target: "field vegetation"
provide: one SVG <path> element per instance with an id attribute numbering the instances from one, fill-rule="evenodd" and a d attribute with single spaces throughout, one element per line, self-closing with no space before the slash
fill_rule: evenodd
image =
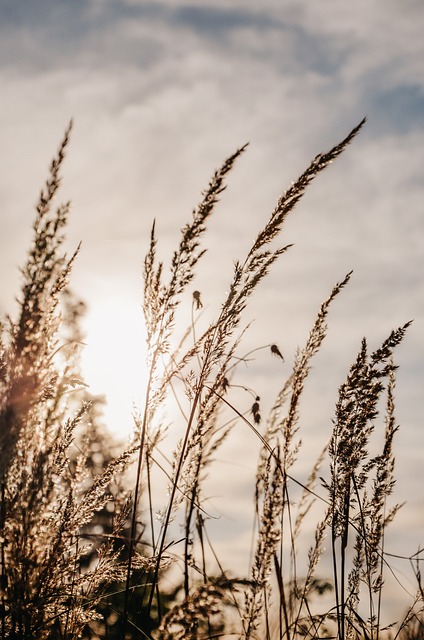
<path id="1" fill-rule="evenodd" d="M 280 385 L 269 414 L 264 416 L 260 398 L 252 388 L 249 413 L 240 409 L 231 392 L 239 386 L 239 370 L 253 355 L 240 352 L 246 305 L 273 265 L 290 248 L 281 241 L 284 224 L 312 181 L 346 149 L 363 126 L 364 120 L 328 152 L 317 155 L 299 178 L 283 193 L 243 259 L 235 262 L 227 292 L 214 321 L 202 327 L 203 293 L 193 289 L 196 269 L 203 256 L 206 227 L 224 189 L 228 175 L 247 147 L 241 147 L 218 168 L 184 228 L 168 266 L 158 261 L 155 223 L 145 259 L 143 309 L 147 335 L 147 383 L 144 403 L 134 417 L 134 431 L 128 446 L 119 452 L 102 425 L 100 399 L 91 396 L 82 374 L 79 359 L 83 340 L 80 324 L 85 305 L 73 294 L 68 281 L 79 250 L 67 257 L 63 244 L 70 206 L 55 204 L 71 130 L 67 129 L 37 203 L 32 243 L 24 263 L 17 318 L 3 318 L 0 339 L 0 639 L 154 638 L 158 640 L 224 638 L 294 640 L 300 638 L 422 638 L 424 597 L 420 570 L 422 553 L 405 554 L 415 577 L 415 590 L 401 620 L 385 619 L 386 576 L 392 572 L 390 555 L 385 550 L 385 532 L 399 509 L 391 500 L 394 483 L 394 445 L 398 427 L 395 415 L 395 351 L 408 329 L 408 322 L 383 338 L 379 347 L 371 350 L 365 339 L 339 388 L 331 438 L 313 463 L 308 477 L 300 477 L 295 467 L 301 444 L 300 402 L 312 363 L 327 334 L 327 318 L 333 301 L 348 284 L 350 273 L 334 286 L 321 305 L 304 344 L 284 370 L 291 372 Z M 220 561 L 209 532 L 208 496 L 205 483 L 221 447 L 239 423 L 254 434 L 258 464 L 246 510 L 251 509 L 254 526 L 249 574 L 236 576 Z M 190 300 L 192 315 L 188 328 L 181 325 L 180 302 Z M 275 359 L 285 359 L 278 344 L 257 345 Z M 165 455 L 164 443 L 170 435 L 178 442 L 171 455 Z M 315 532 L 308 548 L 302 535 L 303 529 Z M 158 484 L 164 501 L 165 507 L 155 504 Z"/>

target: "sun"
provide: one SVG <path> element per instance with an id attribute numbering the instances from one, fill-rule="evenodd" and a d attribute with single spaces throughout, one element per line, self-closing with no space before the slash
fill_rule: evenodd
<path id="1" fill-rule="evenodd" d="M 91 306 L 84 323 L 85 336 L 81 362 L 84 379 L 93 395 L 104 395 L 106 400 L 104 414 L 106 426 L 119 437 L 126 437 L 133 429 L 133 415 L 135 407 L 140 407 L 144 398 L 147 380 L 145 339 L 146 333 L 141 306 L 124 296 L 120 297 L 114 295 L 112 299 L 97 299 Z"/>

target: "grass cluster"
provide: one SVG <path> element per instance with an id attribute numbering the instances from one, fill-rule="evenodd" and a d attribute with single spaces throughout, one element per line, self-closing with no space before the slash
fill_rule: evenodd
<path id="1" fill-rule="evenodd" d="M 99 425 L 98 401 L 91 397 L 82 378 L 79 362 L 81 304 L 71 296 L 67 282 L 78 251 L 68 259 L 62 247 L 70 205 L 53 206 L 71 128 L 66 132 L 37 205 L 32 244 L 24 267 L 17 319 L 5 318 L 1 325 L 0 358 L 0 638 L 78 638 L 155 638 L 159 640 L 216 638 L 267 639 L 335 637 L 340 638 L 421 637 L 424 602 L 420 571 L 421 554 L 411 556 L 417 587 L 403 618 L 389 627 L 383 617 L 386 574 L 392 571 L 384 535 L 398 508 L 389 502 L 394 483 L 393 441 L 398 428 L 394 412 L 395 366 L 392 354 L 404 336 L 409 323 L 393 331 L 376 350 L 370 350 L 365 339 L 339 390 L 333 421 L 333 432 L 306 479 L 294 470 L 300 447 L 300 402 L 313 359 L 325 339 L 330 305 L 351 278 L 348 273 L 322 304 L 304 346 L 298 349 L 288 378 L 282 384 L 268 416 L 264 416 L 255 391 L 249 413 L 239 410 L 231 392 L 238 386 L 238 364 L 246 362 L 239 345 L 246 328 L 242 317 L 249 299 L 279 257 L 290 247 L 278 243 L 285 221 L 313 179 L 343 152 L 363 126 L 363 121 L 327 153 L 319 154 L 281 197 L 266 223 L 261 227 L 244 259 L 235 263 L 228 290 L 215 320 L 201 327 L 202 293 L 192 290 L 197 266 L 204 254 L 203 237 L 232 167 L 247 147 L 239 148 L 216 172 L 184 229 L 167 271 L 158 259 L 154 224 L 144 265 L 144 317 L 146 326 L 148 382 L 143 406 L 134 418 L 134 433 L 129 447 L 115 455 Z M 256 478 L 252 478 L 254 527 L 249 574 L 235 577 L 218 559 L 208 529 L 209 513 L 205 479 L 212 471 L 216 453 L 239 422 L 256 435 L 258 461 Z M 180 326 L 180 304 L 190 296 L 193 316 L 186 330 Z M 165 455 L 163 445 L 170 430 L 182 430 L 173 454 Z M 302 529 L 315 531 L 310 549 L 304 546 Z M 272 357 L 284 359 L 277 344 L 264 345 Z M 321 568 L 326 539 L 331 562 Z M 382 445 L 376 453 L 373 437 L 380 428 Z M 164 506 L 154 502 L 160 485 Z M 166 588 L 172 573 L 176 588 Z"/>

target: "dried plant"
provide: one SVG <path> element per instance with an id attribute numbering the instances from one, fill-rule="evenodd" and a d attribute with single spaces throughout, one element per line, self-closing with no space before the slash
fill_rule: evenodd
<path id="1" fill-rule="evenodd" d="M 61 343 L 60 331 L 64 327 L 67 295 L 65 289 L 76 253 L 68 260 L 62 251 L 63 231 L 69 212 L 69 204 L 53 209 L 53 202 L 60 184 L 60 172 L 69 138 L 70 126 L 50 168 L 50 176 L 40 195 L 34 227 L 34 237 L 26 264 L 22 270 L 23 281 L 18 320 L 2 325 L 0 420 L 1 554 L 2 587 L 1 596 L 1 638 L 25 638 L 78 637 L 86 624 L 96 616 L 96 604 L 107 583 L 122 576 L 122 567 L 117 553 L 112 550 L 108 541 L 99 546 L 95 563 L 83 572 L 82 567 L 89 550 L 82 542 L 81 532 L 109 499 L 109 486 L 114 475 L 119 474 L 129 465 L 133 451 L 128 449 L 111 461 L 105 470 L 87 485 L 87 452 L 76 453 L 74 446 L 77 431 L 87 429 L 90 405 L 80 374 L 76 352 L 79 341 L 76 336 Z M 74 308 L 74 319 L 69 321 L 76 329 Z"/>
<path id="2" fill-rule="evenodd" d="M 324 343 L 331 304 L 350 280 L 350 272 L 332 291 L 320 308 L 304 347 L 296 351 L 290 375 L 282 382 L 267 418 L 259 392 L 244 384 L 239 366 L 260 351 L 288 365 L 289 358 L 274 341 L 240 356 L 245 331 L 244 312 L 250 298 L 279 257 L 291 246 L 278 243 L 286 220 L 314 178 L 343 152 L 364 125 L 363 120 L 342 142 L 317 157 L 281 197 L 267 222 L 260 228 L 244 259 L 236 261 L 227 293 L 213 321 L 202 325 L 206 291 L 190 291 L 199 261 L 205 254 L 203 242 L 208 222 L 224 190 L 227 176 L 247 147 L 240 147 L 215 173 L 185 228 L 170 262 L 169 277 L 157 256 L 156 224 L 152 228 L 144 269 L 143 309 L 147 333 L 148 380 L 144 402 L 134 419 L 133 443 L 121 453 L 102 450 L 97 408 L 100 400 L 90 397 L 81 373 L 79 355 L 82 338 L 78 323 L 85 306 L 69 294 L 68 279 L 77 251 L 68 260 L 62 248 L 70 204 L 53 209 L 70 132 L 69 126 L 38 202 L 33 241 L 24 270 L 18 320 L 5 319 L 0 328 L 0 484 L 1 638 L 155 638 L 159 640 L 225 637 L 280 639 L 328 637 L 376 639 L 390 633 L 411 638 L 422 616 L 424 603 L 420 569 L 422 553 L 410 557 L 418 589 L 404 618 L 390 632 L 383 621 L 385 575 L 391 570 L 384 534 L 399 507 L 388 503 L 394 485 L 395 379 L 394 349 L 404 337 L 408 324 L 393 332 L 380 348 L 369 353 L 366 340 L 339 391 L 331 435 L 306 478 L 296 468 L 301 449 L 301 403 L 312 360 Z M 213 473 L 216 455 L 238 422 L 257 436 L 258 462 L 254 492 L 254 538 L 249 575 L 233 578 L 219 559 L 209 534 L 207 475 Z M 249 411 L 239 409 L 232 391 L 242 388 L 251 396 Z M 191 318 L 186 329 L 181 327 L 181 301 L 191 298 Z M 375 453 L 379 418 L 385 396 L 383 446 Z M 134 484 L 129 497 L 123 474 L 135 457 Z M 163 450 L 170 428 L 181 435 L 172 453 Z M 325 536 L 331 538 L 331 572 L 325 564 Z M 155 504 L 155 491 L 160 481 L 165 502 Z M 174 589 L 165 586 L 169 570 L 177 577 Z M 163 408 L 173 406 L 169 426 Z"/>

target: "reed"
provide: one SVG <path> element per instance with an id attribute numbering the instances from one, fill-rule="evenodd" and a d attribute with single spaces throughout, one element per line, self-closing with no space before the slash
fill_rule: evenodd
<path id="1" fill-rule="evenodd" d="M 18 319 L 4 318 L 0 338 L 0 557 L 1 563 L 0 630 L 1 638 L 110 638 L 201 639 L 221 637 L 287 639 L 327 637 L 376 639 L 421 636 L 424 603 L 420 569 L 422 553 L 405 557 L 411 561 L 417 590 L 403 619 L 389 627 L 383 616 L 386 574 L 392 571 L 384 533 L 400 507 L 390 502 L 394 484 L 394 442 L 396 433 L 394 352 L 411 323 L 394 330 L 378 349 L 370 350 L 365 339 L 339 391 L 333 419 L 333 431 L 306 478 L 297 474 L 296 464 L 301 446 L 301 403 L 311 364 L 326 338 L 331 304 L 348 284 L 351 272 L 336 284 L 320 307 L 304 346 L 297 351 L 288 377 L 281 385 L 268 416 L 264 416 L 259 394 L 240 383 L 239 368 L 259 350 L 274 358 L 285 359 L 277 344 L 260 345 L 248 354 L 241 353 L 241 340 L 247 330 L 243 315 L 251 296 L 289 246 L 280 242 L 285 222 L 313 180 L 345 150 L 364 125 L 364 119 L 338 145 L 316 156 L 299 178 L 282 194 L 267 221 L 259 229 L 244 258 L 235 262 L 227 293 L 214 320 L 202 326 L 202 292 L 191 290 L 198 265 L 206 252 L 207 225 L 226 186 L 228 175 L 247 148 L 241 146 L 215 173 L 185 227 L 167 268 L 157 258 L 156 227 L 153 223 L 144 268 L 143 312 L 147 333 L 148 381 L 143 405 L 135 417 L 132 441 L 121 453 L 105 442 L 98 411 L 99 400 L 90 396 L 82 375 L 79 360 L 82 337 L 78 321 L 85 307 L 69 293 L 68 280 L 79 248 L 68 258 L 62 247 L 70 204 L 53 208 L 72 126 L 68 126 L 37 204 L 32 243 L 23 269 Z M 208 528 L 206 475 L 214 472 L 214 459 L 234 428 L 241 423 L 256 435 L 258 462 L 251 504 L 255 520 L 249 574 L 233 577 L 217 556 Z M 248 413 L 239 408 L 231 391 L 241 387 L 253 395 Z M 179 442 L 169 456 L 163 445 L 171 429 L 180 432 Z M 181 326 L 181 303 L 191 298 L 192 314 L 187 328 Z M 330 564 L 323 563 L 325 537 L 331 540 Z M 155 504 L 158 482 L 167 498 L 164 505 Z M 375 453 L 374 436 L 381 430 L 383 447 Z M 315 531 L 309 548 L 305 545 L 304 529 Z M 164 423 L 164 408 L 173 406 L 170 424 Z M 167 586 L 171 572 L 178 587 Z"/>

